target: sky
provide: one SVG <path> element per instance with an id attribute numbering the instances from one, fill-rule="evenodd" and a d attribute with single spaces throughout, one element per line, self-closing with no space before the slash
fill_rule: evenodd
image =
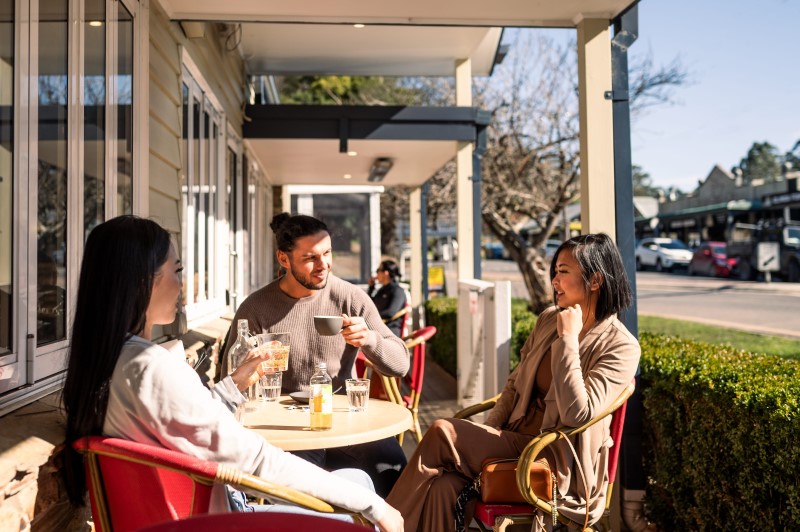
<path id="1" fill-rule="evenodd" d="M 632 120 L 632 161 L 650 174 L 654 184 L 662 187 L 675 186 L 685 191 L 694 190 L 716 164 L 727 170 L 739 163 L 753 143 L 767 141 L 776 146 L 781 154 L 791 149 L 800 138 L 800 0 L 642 0 L 639 5 L 639 38 L 630 49 L 631 60 L 651 53 L 655 65 L 666 65 L 677 57 L 689 75 L 689 83 L 672 91 L 674 103 L 651 108 Z"/>

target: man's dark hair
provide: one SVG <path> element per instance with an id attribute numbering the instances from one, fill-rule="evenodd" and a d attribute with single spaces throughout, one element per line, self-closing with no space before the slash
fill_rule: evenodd
<path id="1" fill-rule="evenodd" d="M 601 277 L 595 316 L 598 321 L 602 320 L 611 315 L 616 314 L 627 308 L 632 303 L 632 295 L 628 278 L 617 247 L 608 235 L 604 233 L 597 233 L 578 236 L 563 242 L 554 255 L 550 267 L 550 276 L 552 281 L 556 274 L 556 262 L 559 255 L 562 251 L 569 251 L 578 263 L 581 270 L 582 278 L 587 291 L 589 290 L 593 276 L 598 273 Z"/>
<path id="2" fill-rule="evenodd" d="M 295 248 L 296 239 L 316 234 L 322 231 L 329 232 L 327 225 L 322 221 L 310 216 L 304 215 L 292 215 L 284 212 L 273 217 L 270 226 L 276 237 L 277 249 L 284 252 L 290 252 Z"/>

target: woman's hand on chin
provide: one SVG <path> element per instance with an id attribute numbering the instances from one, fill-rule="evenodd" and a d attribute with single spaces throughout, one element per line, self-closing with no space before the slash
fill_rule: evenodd
<path id="1" fill-rule="evenodd" d="M 557 314 L 557 333 L 559 337 L 570 336 L 578 337 L 579 334 L 583 326 L 583 315 L 580 305 L 575 305 L 573 306 L 565 307 Z"/>

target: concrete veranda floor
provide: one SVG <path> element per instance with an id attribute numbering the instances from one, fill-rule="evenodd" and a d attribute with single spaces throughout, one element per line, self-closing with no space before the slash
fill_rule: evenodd
<path id="1" fill-rule="evenodd" d="M 420 401 L 419 412 L 419 419 L 423 434 L 432 423 L 437 419 L 445 417 L 450 417 L 459 410 L 457 403 L 457 388 L 456 379 L 445 371 L 441 366 L 427 359 L 423 384 L 423 390 Z M 406 431 L 403 442 L 403 449 L 407 457 L 411 456 L 416 447 L 416 441 L 412 431 Z"/>

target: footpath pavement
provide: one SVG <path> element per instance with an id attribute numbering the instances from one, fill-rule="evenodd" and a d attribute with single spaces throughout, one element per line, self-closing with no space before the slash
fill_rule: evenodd
<path id="1" fill-rule="evenodd" d="M 729 290 L 765 293 L 778 293 L 800 297 L 800 283 L 794 283 L 775 281 L 769 283 L 758 281 L 743 281 L 731 279 L 703 277 L 692 277 L 681 274 L 657 274 L 645 272 L 638 272 L 636 279 L 637 288 L 648 289 L 670 289 L 675 290 L 680 289 L 695 290 L 699 289 L 708 290 Z"/>
<path id="2" fill-rule="evenodd" d="M 797 326 L 797 315 L 800 310 L 800 283 L 775 282 L 771 283 L 720 279 L 716 278 L 694 278 L 683 275 L 655 274 L 645 272 L 637 275 L 638 314 L 694 322 L 769 336 L 777 336 L 800 340 L 800 330 Z"/>
<path id="3" fill-rule="evenodd" d="M 681 272 L 671 273 L 646 272 L 637 272 L 636 279 L 637 291 L 640 297 L 639 313 L 645 315 L 653 315 L 668 318 L 692 321 L 766 335 L 774 335 L 800 339 L 800 329 L 787 322 L 786 318 L 800 312 L 800 283 L 783 282 L 778 280 L 770 282 L 691 276 Z M 654 309 L 652 305 L 644 305 L 641 295 L 645 294 L 649 296 L 663 291 L 665 296 L 682 292 L 734 296 L 781 295 L 782 304 L 786 307 L 788 297 L 788 314 L 772 319 L 770 313 L 759 313 L 758 307 L 743 309 L 741 314 L 732 319 L 723 313 L 709 312 L 684 312 L 674 308 L 660 307 Z M 521 276 L 513 261 L 490 260 L 482 263 L 482 279 L 489 281 L 507 280 L 511 282 L 512 297 L 528 298 L 528 294 Z M 457 296 L 457 277 L 454 264 L 444 263 L 448 296 Z M 797 298 L 796 312 L 792 310 L 794 298 Z"/>

